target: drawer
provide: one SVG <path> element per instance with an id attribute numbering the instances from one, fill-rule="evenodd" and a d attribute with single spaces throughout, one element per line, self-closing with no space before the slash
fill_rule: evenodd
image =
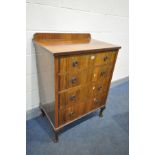
<path id="1" fill-rule="evenodd" d="M 59 73 L 64 73 L 68 72 L 66 73 L 71 72 L 75 72 L 81 69 L 81 67 L 82 69 L 84 65 L 87 64 L 84 60 L 85 60 L 85 56 L 81 56 L 80 55 L 76 56 L 71 56 L 61 57 L 59 60 L 59 64 L 60 68 L 59 69 Z"/>
<path id="2" fill-rule="evenodd" d="M 103 81 L 108 78 L 106 77 L 109 77 L 109 79 L 112 72 L 112 69 L 113 65 L 111 64 L 112 65 L 104 66 L 95 67 L 90 71 L 91 73 L 90 77 L 91 75 L 91 81 L 94 82 L 99 81 Z"/>
<path id="3" fill-rule="evenodd" d="M 90 72 L 91 74 L 90 70 L 83 70 L 83 71 L 75 73 L 69 73 L 58 75 L 59 83 L 59 89 L 60 91 L 63 90 L 73 87 L 78 86 L 82 84 L 85 84 L 89 81 L 91 81 L 91 76 Z"/>
<path id="4" fill-rule="evenodd" d="M 98 53 L 82 55 L 70 56 L 65 56 L 60 58 L 59 61 L 59 73 L 77 72 L 77 71 L 94 66 L 101 65 L 108 65 L 114 63 L 116 55 L 116 52 L 101 52 L 103 53 Z"/>
<path id="5" fill-rule="evenodd" d="M 59 110 L 59 125 L 62 125 L 75 119 L 87 113 L 92 110 L 92 105 L 90 101 L 86 102 L 88 103 L 84 103 L 82 102 L 75 105 L 69 106 L 65 108 L 63 108 Z"/>
<path id="6" fill-rule="evenodd" d="M 70 106 L 75 106 L 85 102 L 90 96 L 88 87 L 86 86 L 82 86 L 79 88 L 73 88 L 64 92 L 59 93 L 59 109 L 60 109 Z"/>
<path id="7" fill-rule="evenodd" d="M 75 117 L 76 119 L 78 115 L 77 114 L 77 110 L 76 106 L 72 106 L 62 109 L 59 110 L 59 125 L 62 125 L 75 119 Z"/>
<path id="8" fill-rule="evenodd" d="M 79 102 L 81 101 L 81 89 L 74 89 L 64 92 L 60 93 L 59 96 L 59 108 L 61 109 L 66 107 L 75 105 Z"/>
<path id="9" fill-rule="evenodd" d="M 100 82 L 96 84 L 96 83 L 91 85 L 89 91 L 90 91 L 89 95 L 90 93 L 90 97 L 94 97 L 99 96 L 101 97 L 108 89 L 108 87 L 109 81 L 105 80 L 102 82 Z"/>
<path id="10" fill-rule="evenodd" d="M 116 52 L 104 52 L 96 54 L 95 63 L 95 65 L 109 65 L 114 63 L 115 61 L 116 56 Z"/>
<path id="11" fill-rule="evenodd" d="M 101 96 L 99 96 L 93 97 L 91 103 L 92 103 L 92 107 L 90 108 L 94 109 L 99 107 L 105 104 L 106 98 L 106 92 L 103 92 Z"/>

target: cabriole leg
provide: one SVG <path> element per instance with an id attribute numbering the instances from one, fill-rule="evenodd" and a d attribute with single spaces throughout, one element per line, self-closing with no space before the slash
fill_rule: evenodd
<path id="1" fill-rule="evenodd" d="M 101 109 L 100 107 L 99 117 L 103 117 L 103 111 L 105 108 L 106 107 L 102 107 Z"/>
<path id="2" fill-rule="evenodd" d="M 42 116 L 44 117 L 45 116 L 45 112 L 41 109 Z"/>
<path id="3" fill-rule="evenodd" d="M 53 138 L 52 138 L 55 143 L 57 143 L 59 141 L 58 132 L 59 131 L 55 131 L 53 130 L 54 133 Z"/>

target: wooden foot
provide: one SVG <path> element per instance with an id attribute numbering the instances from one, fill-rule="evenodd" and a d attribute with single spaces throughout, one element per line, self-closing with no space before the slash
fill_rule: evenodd
<path id="1" fill-rule="evenodd" d="M 103 111 L 105 108 L 106 107 L 102 107 L 100 110 L 99 115 L 99 117 L 103 117 Z"/>
<path id="2" fill-rule="evenodd" d="M 54 134 L 52 138 L 54 143 L 57 143 L 59 141 L 58 132 L 56 131 L 54 131 Z"/>
<path id="3" fill-rule="evenodd" d="M 44 111 L 41 109 L 42 116 L 44 117 L 45 115 Z"/>

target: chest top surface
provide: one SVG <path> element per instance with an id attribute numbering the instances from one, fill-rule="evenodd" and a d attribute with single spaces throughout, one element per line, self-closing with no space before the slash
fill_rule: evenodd
<path id="1" fill-rule="evenodd" d="M 110 44 L 105 42 L 92 39 L 91 40 L 91 35 L 88 33 L 35 33 L 33 37 L 33 42 L 38 45 L 41 46 L 46 49 L 50 52 L 53 53 L 54 56 L 65 55 L 72 54 L 76 54 L 83 53 L 83 54 L 94 51 L 107 51 L 114 50 L 118 50 L 122 47 L 116 45 Z"/>

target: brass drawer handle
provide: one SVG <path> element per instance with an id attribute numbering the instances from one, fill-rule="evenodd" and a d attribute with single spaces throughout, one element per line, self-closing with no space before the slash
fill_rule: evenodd
<path id="1" fill-rule="evenodd" d="M 77 61 L 73 61 L 72 66 L 75 67 L 80 63 Z"/>
<path id="2" fill-rule="evenodd" d="M 94 99 L 94 103 L 97 104 L 99 103 L 99 100 L 95 98 Z"/>
<path id="3" fill-rule="evenodd" d="M 75 84 L 77 82 L 77 78 L 76 77 L 72 77 L 71 81 L 69 81 L 73 84 Z"/>
<path id="4" fill-rule="evenodd" d="M 76 97 L 77 96 L 73 95 L 71 96 L 70 97 L 71 102 L 72 101 L 76 101 Z"/>
<path id="5" fill-rule="evenodd" d="M 103 71 L 100 73 L 100 76 L 104 76 L 106 73 L 107 72 Z"/>
<path id="6" fill-rule="evenodd" d="M 103 61 L 107 61 L 108 60 L 108 56 L 104 56 L 106 57 L 103 57 Z"/>
<path id="7" fill-rule="evenodd" d="M 98 89 L 98 91 L 101 91 L 102 90 L 102 86 L 99 86 Z"/>
<path id="8" fill-rule="evenodd" d="M 72 116 L 76 113 L 72 111 L 72 112 L 69 113 L 69 116 L 72 117 L 74 117 Z"/>

